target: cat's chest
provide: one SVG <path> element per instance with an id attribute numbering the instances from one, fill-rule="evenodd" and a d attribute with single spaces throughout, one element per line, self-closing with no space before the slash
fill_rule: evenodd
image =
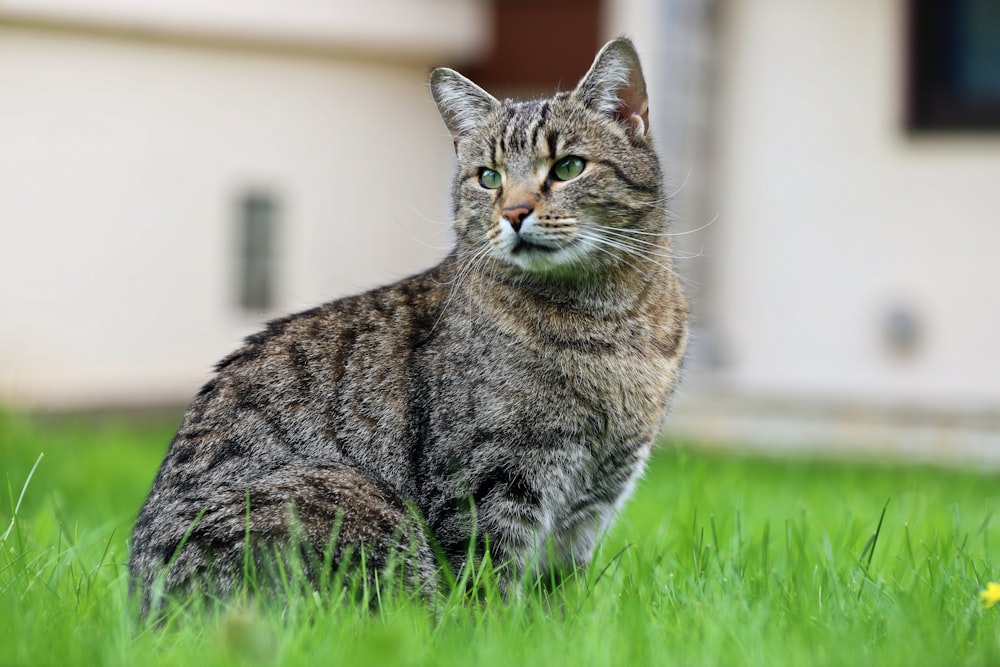
<path id="1" fill-rule="evenodd" d="M 506 332 L 486 327 L 454 349 L 437 377 L 446 381 L 447 388 L 435 393 L 436 423 L 447 448 L 461 460 L 479 462 L 485 468 L 498 465 L 524 469 L 524 475 L 543 483 L 550 479 L 556 495 L 579 496 L 605 479 L 613 486 L 624 486 L 627 478 L 637 467 L 660 427 L 676 377 L 676 359 L 643 349 L 632 341 L 616 340 L 603 345 L 554 344 L 538 333 L 508 328 Z"/>
<path id="2" fill-rule="evenodd" d="M 593 454 L 598 456 L 648 438 L 659 428 L 666 408 L 676 370 L 673 360 L 625 352 L 586 353 L 564 349 L 549 349 L 532 357 L 510 358 L 506 361 L 509 377 L 504 383 L 504 389 L 497 393 L 497 417 L 510 419 L 539 436 L 552 433 L 571 439 L 582 438 Z"/>
<path id="3" fill-rule="evenodd" d="M 457 449 L 467 449 L 463 457 L 479 468 L 491 470 L 499 465 L 538 490 L 552 516 L 566 517 L 596 498 L 605 503 L 614 503 L 640 472 L 662 420 L 666 406 L 671 368 L 652 359 L 617 352 L 605 354 L 582 354 L 572 351 L 547 349 L 528 354 L 481 356 L 479 365 L 469 364 L 466 369 L 468 423 L 459 427 Z M 474 430 L 470 438 L 461 433 L 467 429 Z"/>

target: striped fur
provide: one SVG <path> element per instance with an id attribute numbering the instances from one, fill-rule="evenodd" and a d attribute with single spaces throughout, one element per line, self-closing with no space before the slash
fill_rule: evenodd
<path id="1" fill-rule="evenodd" d="M 148 611 L 151 590 L 184 591 L 198 589 L 225 596 L 240 585 L 244 562 L 272 559 L 276 549 L 305 547 L 316 553 L 332 552 L 332 566 L 362 549 L 377 569 L 401 552 L 404 573 L 413 588 L 433 591 L 439 566 L 431 547 L 437 544 L 451 568 L 462 567 L 473 541 L 488 546 L 508 585 L 533 568 L 551 543 L 557 566 L 574 567 L 588 562 L 596 539 L 628 497 L 642 471 L 676 385 L 686 340 L 686 307 L 671 265 L 662 178 L 645 121 L 645 84 L 630 42 L 618 39 L 604 48 L 578 88 L 543 101 L 498 101 L 450 69 L 434 71 L 431 90 L 454 137 L 458 164 L 453 189 L 456 246 L 441 264 L 417 276 L 276 321 L 219 364 L 217 374 L 194 399 L 170 447 L 135 527 L 130 567 L 137 593 Z M 563 181 L 553 176 L 553 166 L 569 155 L 586 161 L 581 174 Z M 500 173 L 503 183 L 492 191 L 479 182 L 483 167 Z M 511 211 L 527 211 L 516 230 Z"/>

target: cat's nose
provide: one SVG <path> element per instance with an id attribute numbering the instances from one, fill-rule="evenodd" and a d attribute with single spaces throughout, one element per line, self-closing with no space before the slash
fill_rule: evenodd
<path id="1" fill-rule="evenodd" d="M 523 205 L 508 207 L 502 209 L 503 217 L 507 219 L 515 232 L 519 232 L 521 226 L 525 218 L 531 214 L 533 209 Z"/>

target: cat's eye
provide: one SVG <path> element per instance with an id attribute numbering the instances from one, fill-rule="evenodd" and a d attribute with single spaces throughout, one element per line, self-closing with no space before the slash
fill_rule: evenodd
<path id="1" fill-rule="evenodd" d="M 498 172 L 487 168 L 481 168 L 479 172 L 478 181 L 481 186 L 487 189 L 496 189 L 500 187 L 502 183 L 502 177 Z"/>
<path id="2" fill-rule="evenodd" d="M 568 156 L 556 162 L 551 171 L 551 175 L 555 180 L 566 181 L 577 177 L 583 170 L 586 163 L 582 158 L 575 156 Z"/>

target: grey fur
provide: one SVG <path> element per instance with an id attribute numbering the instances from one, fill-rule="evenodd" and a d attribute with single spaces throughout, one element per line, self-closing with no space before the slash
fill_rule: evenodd
<path id="1" fill-rule="evenodd" d="M 519 579 L 542 555 L 541 545 L 551 539 L 558 567 L 586 564 L 596 539 L 628 496 L 642 471 L 676 385 L 686 340 L 686 307 L 670 261 L 662 177 L 650 138 L 630 117 L 645 109 L 645 86 L 632 43 L 617 39 L 606 46 L 576 90 L 545 100 L 499 102 L 450 69 L 432 73 L 432 92 L 454 136 L 458 165 L 453 191 L 457 246 L 439 266 L 397 283 L 275 321 L 222 362 L 186 412 L 135 526 L 130 567 L 136 590 L 146 609 L 158 581 L 168 591 L 202 590 L 224 596 L 239 586 L 248 543 L 255 559 L 267 558 L 268 547 L 303 541 L 318 552 L 328 548 L 336 524 L 334 559 L 364 548 L 375 567 L 384 567 L 393 552 L 403 552 L 404 570 L 414 588 L 434 589 L 438 565 L 430 545 L 437 543 L 453 569 L 464 565 L 473 536 L 488 542 L 493 562 L 504 567 L 504 586 Z M 553 177 L 553 164 L 572 154 L 586 160 L 583 172 L 566 182 Z M 489 191 L 478 182 L 482 167 L 502 174 L 502 187 Z M 508 215 L 517 208 L 532 210 L 516 233 Z"/>

